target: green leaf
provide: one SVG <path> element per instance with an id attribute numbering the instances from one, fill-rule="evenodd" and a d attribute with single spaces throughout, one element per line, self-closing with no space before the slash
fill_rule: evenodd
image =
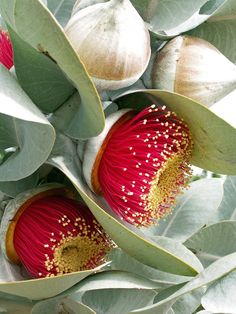
<path id="1" fill-rule="evenodd" d="M 130 312 L 131 313 L 153 314 L 160 313 L 166 313 L 176 300 L 186 294 L 194 291 L 205 286 L 210 284 L 219 279 L 227 274 L 231 271 L 235 269 L 236 265 L 236 253 L 233 253 L 222 258 L 213 263 L 204 270 L 184 286 L 170 296 L 151 306 Z"/>
<path id="2" fill-rule="evenodd" d="M 211 179 L 210 178 L 196 181 L 190 184 L 190 188 L 183 193 L 177 200 L 177 205 L 171 214 L 164 219 L 160 221 L 157 225 L 147 229 L 147 233 L 151 235 L 156 235 L 169 237 L 182 242 L 192 235 L 206 224 L 208 223 L 212 216 L 214 216 L 221 202 L 223 195 L 223 183 L 221 179 Z"/>
<path id="3" fill-rule="evenodd" d="M 172 1 L 158 0 L 160 1 L 138 0 L 131 0 L 132 3 L 136 8 L 144 20 L 147 24 L 150 30 L 157 35 L 157 37 L 164 39 L 179 35 L 179 34 L 195 27 L 207 20 L 226 0 L 200 0 L 196 1 L 192 0 L 185 1 L 185 0 Z"/>
<path id="4" fill-rule="evenodd" d="M 27 96 L 21 88 L 13 76 L 2 66 L 0 68 L 0 101 L 2 105 L 0 109 L 0 151 L 3 156 L 2 163 L 0 163 L 0 181 L 10 181 L 19 180 L 30 175 L 38 169 L 45 161 L 50 153 L 54 143 L 55 137 L 55 133 L 53 128 L 48 121 Z"/>
<path id="5" fill-rule="evenodd" d="M 78 130 L 74 127 L 75 132 L 69 135 L 76 138 L 87 138 L 99 134 L 102 130 L 104 126 L 104 115 L 102 105 L 96 89 L 78 56 L 72 47 L 63 30 L 48 9 L 38 0 L 33 1 L 29 0 L 1 0 L 0 12 L 5 20 L 16 33 L 26 42 L 36 49 L 46 54 L 52 58 L 66 75 L 73 85 L 78 89 L 81 99 L 81 103 L 78 107 L 79 114 L 77 115 L 78 119 L 73 122 L 81 127 Z"/>
<path id="6" fill-rule="evenodd" d="M 61 105 L 73 94 L 75 90 L 74 86 L 70 83 L 56 63 L 54 62 L 44 54 L 36 50 L 24 41 L 9 27 L 10 35 L 14 51 L 14 64 L 17 77 L 21 86 L 32 100 L 43 112 L 52 113 Z"/>
<path id="7" fill-rule="evenodd" d="M 232 174 L 230 175 L 236 174 L 236 143 L 235 139 L 236 135 L 236 129 L 203 105 L 191 99 L 179 94 L 162 90 L 150 90 L 139 90 L 126 95 L 116 100 L 123 107 L 133 107 L 138 109 L 156 103 L 160 103 L 164 104 L 186 122 L 192 134 L 194 146 L 192 154 L 191 163 L 201 168 L 217 173 Z"/>
<path id="8" fill-rule="evenodd" d="M 229 0 L 224 3 L 224 5 L 218 9 L 214 15 L 210 17 L 207 21 L 189 32 L 189 34 L 202 38 L 210 42 L 215 46 L 229 59 L 234 63 L 236 63 L 236 52 L 235 54 L 236 46 L 236 40 L 234 35 L 236 30 L 236 2 L 233 0 Z"/>
<path id="9" fill-rule="evenodd" d="M 57 139 L 54 149 L 48 162 L 62 171 L 72 182 L 94 215 L 107 232 L 119 247 L 138 260 L 143 263 L 158 269 L 175 274 L 191 276 L 196 274 L 202 267 L 198 260 L 193 254 L 182 245 L 168 238 L 160 238 L 160 244 L 156 243 L 150 239 L 146 239 L 144 234 L 140 233 L 139 230 L 131 226 L 127 227 L 122 221 L 118 221 L 119 218 L 115 219 L 108 213 L 109 209 L 102 200 L 101 198 L 95 196 L 83 182 L 81 176 L 81 168 L 78 166 L 79 162 L 78 157 L 76 157 L 76 148 L 73 142 L 61 134 Z"/>
<path id="10" fill-rule="evenodd" d="M 156 294 L 154 291 L 138 290 L 134 289 L 130 290 L 116 289 L 108 290 L 110 289 L 104 289 L 106 290 L 92 291 L 86 292 L 82 297 L 82 302 L 90 307 L 98 314 L 102 314 L 127 313 L 131 310 L 136 309 L 140 307 L 146 306 L 153 303 L 153 300 Z"/>
<path id="11" fill-rule="evenodd" d="M 65 26 L 70 17 L 73 6 L 76 0 L 60 0 L 62 1 L 54 0 L 48 0 L 47 3 L 48 1 L 47 5 L 50 10 L 62 26 Z"/>
<path id="12" fill-rule="evenodd" d="M 223 221 L 218 223 L 217 223 L 204 228 L 195 233 L 195 234 L 184 243 L 189 248 L 194 251 L 205 267 L 207 266 L 216 260 L 224 256 L 232 253 L 236 251 L 236 221 Z"/>
<path id="13" fill-rule="evenodd" d="M 214 221 L 229 220 L 236 220 L 236 176 L 227 176 L 226 180 L 225 180 L 223 188 L 224 188 L 224 195 L 221 203 L 216 213 Z"/>

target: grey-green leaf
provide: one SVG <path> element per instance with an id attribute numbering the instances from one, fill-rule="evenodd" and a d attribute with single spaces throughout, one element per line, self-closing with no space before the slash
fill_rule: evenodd
<path id="1" fill-rule="evenodd" d="M 19 180 L 30 175 L 38 169 L 46 160 L 52 149 L 55 139 L 55 133 L 54 129 L 48 121 L 32 102 L 22 89 L 12 74 L 9 73 L 4 67 L 0 66 L 0 100 L 1 104 L 0 111 L 0 147 L 3 158 L 0 164 L 0 181 L 10 181 Z"/>
<path id="2" fill-rule="evenodd" d="M 228 58 L 233 62 L 236 63 L 236 41 L 235 37 L 236 25 L 236 2 L 233 0 L 229 0 L 224 3 L 224 5 L 218 9 L 214 15 L 210 17 L 207 21 L 189 32 L 189 34 L 195 36 L 200 37 L 210 42 L 215 46 Z"/>
<path id="3" fill-rule="evenodd" d="M 111 262 L 108 269 L 128 271 L 137 274 L 142 274 L 146 278 L 153 280 L 158 283 L 163 289 L 171 285 L 175 285 L 181 283 L 189 281 L 192 278 L 185 276 L 181 276 L 170 274 L 171 273 L 162 272 L 156 269 L 143 264 L 138 261 L 127 254 L 119 248 L 115 248 L 110 252 L 109 257 Z"/>
<path id="4" fill-rule="evenodd" d="M 173 308 L 175 314 L 190 314 L 194 313 L 199 306 L 201 302 L 201 297 L 203 293 L 204 292 L 200 290 L 200 291 L 197 290 L 193 292 L 185 295 L 177 299 L 177 300 L 172 307 L 172 310 Z"/>
<path id="5" fill-rule="evenodd" d="M 189 0 L 186 2 L 185 0 L 171 1 L 167 1 L 163 0 L 159 1 L 137 0 L 131 0 L 131 1 L 147 24 L 150 30 L 158 37 L 163 39 L 167 39 L 171 37 L 176 36 L 201 24 L 205 21 L 219 8 L 227 1 L 224 0 L 198 0 L 200 1 Z"/>
<path id="6" fill-rule="evenodd" d="M 214 221 L 229 220 L 236 220 L 236 176 L 227 176 L 226 180 L 225 180 L 223 188 L 224 188 L 224 195 L 221 203 L 218 209 L 214 218 Z"/>
<path id="7" fill-rule="evenodd" d="M 216 260 L 226 255 L 236 252 L 236 221 L 223 221 L 218 223 L 211 225 L 201 229 L 197 232 L 184 243 L 189 248 L 194 251 L 205 267 L 207 266 Z"/>
<path id="8" fill-rule="evenodd" d="M 152 281 L 140 275 L 134 274 L 128 272 L 112 270 L 110 271 L 105 271 L 101 273 L 91 276 L 85 279 L 76 286 L 76 292 L 80 293 L 92 290 L 109 289 L 134 289 L 153 290 L 151 289 L 159 290 L 160 286 L 158 282 Z"/>
<path id="9" fill-rule="evenodd" d="M 133 311 L 130 313 L 151 314 L 162 313 L 166 313 L 176 300 L 186 294 L 196 290 L 210 284 L 224 276 L 236 268 L 236 253 L 231 254 L 226 256 L 216 261 L 209 266 L 198 275 L 177 291 L 168 297 L 153 305 L 145 308 Z"/>
<path id="10" fill-rule="evenodd" d="M 235 294 L 236 290 L 235 288 L 236 276 L 236 271 L 231 272 L 214 283 L 208 288 L 205 294 L 202 298 L 201 302 L 204 308 L 205 309 L 214 313 L 224 313 L 231 314 L 229 313 L 235 314 L 236 304 Z"/>
<path id="11" fill-rule="evenodd" d="M 93 291 L 86 292 L 82 297 L 83 303 L 94 309 L 97 314 L 105 314 L 103 313 L 109 314 L 120 313 L 125 314 L 134 309 L 152 304 L 156 293 L 153 291 L 138 290 L 134 289 L 128 290 L 118 289 L 114 289 L 110 290 L 106 289 L 105 290 Z"/>

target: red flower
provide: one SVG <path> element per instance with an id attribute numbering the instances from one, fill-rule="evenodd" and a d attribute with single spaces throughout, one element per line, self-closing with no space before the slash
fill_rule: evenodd
<path id="1" fill-rule="evenodd" d="M 113 211 L 126 221 L 137 226 L 147 226 L 169 213 L 171 206 L 175 203 L 176 195 L 181 192 L 181 188 L 186 186 L 191 172 L 188 162 L 191 154 L 192 146 L 192 141 L 187 125 L 172 112 L 168 111 L 165 107 L 157 108 L 154 105 L 143 110 L 137 114 L 133 111 L 126 112 L 110 129 L 98 152 L 92 167 L 91 178 L 89 184 L 96 193 L 103 195 Z M 88 142 L 84 157 L 84 161 L 89 158 L 90 144 Z M 86 169 L 85 165 L 85 178 L 87 178 Z"/>
<path id="2" fill-rule="evenodd" d="M 8 33 L 3 31 L 4 30 L 0 30 L 0 63 L 4 65 L 7 69 L 10 69 L 13 65 L 13 53 L 11 41 L 10 41 Z"/>
<path id="3" fill-rule="evenodd" d="M 45 197 L 35 201 L 23 210 L 16 222 L 13 240 L 14 248 L 20 261 L 33 277 L 45 277 L 94 268 L 102 263 L 106 254 L 111 247 L 111 242 L 107 236 L 86 206 L 76 201 L 62 196 L 54 195 Z"/>

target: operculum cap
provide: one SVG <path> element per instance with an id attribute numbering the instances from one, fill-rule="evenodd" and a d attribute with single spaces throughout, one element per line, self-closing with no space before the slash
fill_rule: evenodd
<path id="1" fill-rule="evenodd" d="M 112 0 L 108 2 L 91 5 L 80 10 L 74 10 L 75 14 L 71 18 L 65 28 L 65 31 L 72 45 L 84 64 L 89 74 L 90 74 L 99 90 L 110 89 L 119 89 L 131 85 L 139 79 L 147 67 L 151 53 L 149 32 L 144 22 L 130 2 L 129 0 Z"/>
<path id="2" fill-rule="evenodd" d="M 145 83 L 148 87 L 162 89 L 172 91 L 184 95 L 200 102 L 209 107 L 236 88 L 236 66 L 229 60 L 214 46 L 205 40 L 190 36 L 178 36 L 167 43 L 162 50 L 158 51 L 155 56 L 147 71 L 148 75 L 145 76 Z"/>

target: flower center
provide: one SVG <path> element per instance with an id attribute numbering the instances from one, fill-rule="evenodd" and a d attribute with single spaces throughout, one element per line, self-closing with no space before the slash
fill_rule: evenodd
<path id="1" fill-rule="evenodd" d="M 59 274 L 67 273 L 89 269 L 91 269 L 97 266 L 99 260 L 100 264 L 102 262 L 102 258 L 101 254 L 96 254 L 103 251 L 104 251 L 105 247 L 104 243 L 97 241 L 92 240 L 88 237 L 84 236 L 82 237 L 84 238 L 76 237 L 69 239 L 68 238 L 61 241 L 60 245 L 55 249 L 54 254 L 53 264 L 55 264 L 58 269 Z M 99 239 L 97 235 L 96 234 L 96 238 Z"/>

